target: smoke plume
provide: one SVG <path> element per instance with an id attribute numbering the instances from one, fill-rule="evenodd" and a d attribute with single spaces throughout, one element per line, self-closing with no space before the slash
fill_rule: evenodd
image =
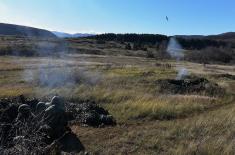
<path id="1" fill-rule="evenodd" d="M 37 43 L 37 48 L 32 49 L 36 50 L 39 55 L 44 55 L 44 57 L 38 57 L 37 63 L 35 63 L 33 68 L 27 69 L 25 69 L 22 75 L 24 80 L 25 81 L 29 83 L 36 84 L 39 86 L 48 87 L 50 88 L 61 87 L 68 85 L 74 86 L 76 84 L 81 84 L 81 83 L 89 85 L 95 85 L 101 78 L 100 74 L 96 72 L 91 72 L 85 67 L 79 67 L 76 65 L 76 61 L 70 60 L 72 59 L 67 59 L 66 55 L 69 53 L 69 48 L 68 48 L 66 43 L 62 44 L 61 39 L 59 47 L 55 45 L 51 47 L 51 43 L 46 44 L 45 40 L 44 42 Z"/>
<path id="2" fill-rule="evenodd" d="M 184 55 L 182 47 L 178 42 L 175 37 L 171 37 L 168 44 L 167 51 L 170 55 L 172 58 L 176 59 L 177 63 L 183 59 L 184 57 Z M 186 68 L 184 67 L 179 67 L 179 64 L 178 64 L 177 64 L 176 69 L 178 72 L 176 78 L 176 79 L 180 80 L 181 79 L 185 76 L 188 75 L 188 72 Z"/>

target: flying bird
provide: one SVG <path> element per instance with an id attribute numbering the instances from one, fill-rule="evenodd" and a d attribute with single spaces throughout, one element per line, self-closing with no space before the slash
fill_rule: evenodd
<path id="1" fill-rule="evenodd" d="M 167 17 L 166 15 L 166 20 L 169 21 L 168 15 Z"/>

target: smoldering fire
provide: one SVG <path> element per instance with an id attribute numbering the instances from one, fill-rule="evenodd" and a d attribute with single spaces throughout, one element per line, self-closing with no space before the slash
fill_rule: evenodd
<path id="1" fill-rule="evenodd" d="M 171 37 L 169 41 L 168 46 L 166 51 L 169 53 L 172 58 L 176 59 L 177 62 L 181 61 L 184 57 L 184 55 L 182 47 L 178 42 L 175 37 Z M 176 69 L 178 73 L 177 74 L 176 79 L 179 80 L 183 78 L 184 76 L 188 75 L 188 70 L 184 67 L 178 67 L 177 65 Z"/>

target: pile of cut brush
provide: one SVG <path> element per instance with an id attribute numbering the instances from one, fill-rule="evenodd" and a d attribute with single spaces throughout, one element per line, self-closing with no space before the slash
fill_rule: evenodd
<path id="1" fill-rule="evenodd" d="M 78 104 L 65 102 L 65 100 L 58 96 L 53 97 L 50 102 L 40 102 L 36 99 L 31 100 L 27 100 L 22 96 L 12 99 L 0 99 L 0 155 L 25 155 L 34 154 L 38 155 L 51 154 L 59 154 L 64 153 L 68 154 L 73 153 L 84 153 L 84 148 L 77 136 L 73 133 L 69 127 L 69 123 L 78 123 L 82 125 L 92 126 L 97 127 L 107 125 L 115 125 L 115 121 L 111 115 L 104 109 L 93 102 L 79 103 Z"/>
<path id="2" fill-rule="evenodd" d="M 79 104 L 71 103 L 66 105 L 67 113 L 69 121 L 70 119 L 70 124 L 79 124 L 83 126 L 87 126 L 100 127 L 108 125 L 112 125 L 110 126 L 116 125 L 116 122 L 112 116 L 113 115 L 110 115 L 108 111 L 101 107 L 94 103 L 96 102 L 93 101 L 87 101 Z"/>
<path id="3" fill-rule="evenodd" d="M 182 79 L 176 80 L 178 79 L 161 79 L 156 81 L 157 86 L 160 93 L 169 94 L 194 94 L 199 95 L 216 96 L 220 96 L 224 94 L 225 92 L 225 90 L 219 86 L 219 85 L 204 78 L 193 76 L 187 76 Z"/>

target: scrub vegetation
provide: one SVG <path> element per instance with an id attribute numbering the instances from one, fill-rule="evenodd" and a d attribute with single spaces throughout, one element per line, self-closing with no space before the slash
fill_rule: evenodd
<path id="1" fill-rule="evenodd" d="M 72 101 L 83 100 L 92 100 L 98 103 L 110 112 L 117 121 L 117 126 L 101 128 L 96 128 L 76 126 L 72 126 L 72 130 L 76 133 L 88 151 L 93 153 L 108 154 L 152 154 L 156 153 L 163 154 L 234 154 L 234 144 L 233 140 L 234 130 L 234 99 L 235 81 L 226 74 L 234 75 L 234 67 L 223 65 L 209 65 L 205 66 L 201 64 L 186 62 L 179 62 L 187 68 L 192 76 L 204 77 L 226 90 L 224 95 L 220 96 L 208 96 L 195 93 L 193 94 L 168 94 L 159 92 L 157 81 L 160 79 L 175 79 L 176 75 L 175 66 L 180 65 L 173 61 L 156 61 L 155 59 L 147 58 L 141 59 L 137 57 L 117 56 L 101 56 L 73 54 L 68 54 L 65 58 L 31 57 L 19 57 L 5 56 L 0 58 L 0 94 L 1 98 L 16 96 L 23 94 L 30 97 L 48 98 L 56 94 L 60 94 Z M 66 77 L 61 79 L 63 84 L 46 85 L 40 81 L 41 68 L 49 75 L 63 76 L 66 72 Z"/>

